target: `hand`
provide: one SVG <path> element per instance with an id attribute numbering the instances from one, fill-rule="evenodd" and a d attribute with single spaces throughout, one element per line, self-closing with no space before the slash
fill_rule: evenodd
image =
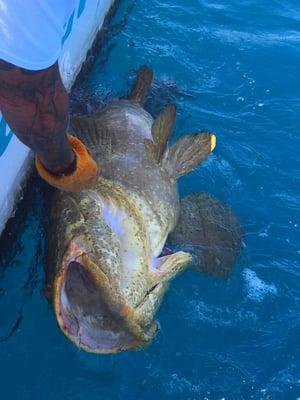
<path id="1" fill-rule="evenodd" d="M 82 142 L 76 137 L 69 134 L 68 139 L 76 158 L 76 166 L 74 171 L 70 174 L 54 174 L 48 171 L 36 155 L 35 161 L 37 169 L 41 177 L 51 185 L 61 190 L 72 192 L 79 192 L 84 189 L 90 188 L 96 183 L 99 172 L 99 168 L 97 164 L 90 154 L 88 150 Z"/>

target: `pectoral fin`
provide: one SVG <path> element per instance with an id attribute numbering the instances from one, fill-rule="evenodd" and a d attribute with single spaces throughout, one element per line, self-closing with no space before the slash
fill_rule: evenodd
<path id="1" fill-rule="evenodd" d="M 227 278 L 232 271 L 237 256 L 241 250 L 242 242 L 242 228 L 237 217 L 233 212 L 230 207 L 218 200 L 213 196 L 207 193 L 194 193 L 184 198 L 181 204 L 180 218 L 175 229 L 168 239 L 168 243 L 171 248 L 180 249 L 188 249 L 194 257 L 193 266 L 197 269 L 217 277 Z"/>

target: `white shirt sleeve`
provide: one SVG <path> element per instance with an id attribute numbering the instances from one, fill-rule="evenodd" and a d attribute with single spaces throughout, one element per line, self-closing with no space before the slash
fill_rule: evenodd
<path id="1" fill-rule="evenodd" d="M 79 0 L 0 0 L 0 58 L 17 66 L 32 70 L 38 70 L 48 68 L 56 62 L 60 54 L 65 27 Z"/>

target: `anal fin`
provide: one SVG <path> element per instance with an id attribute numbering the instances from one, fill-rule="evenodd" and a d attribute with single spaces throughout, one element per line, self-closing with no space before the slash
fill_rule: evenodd
<path id="1" fill-rule="evenodd" d="M 200 132 L 195 134 L 187 135 L 181 137 L 168 149 L 165 152 L 162 159 L 162 166 L 168 173 L 171 178 L 175 179 L 188 173 L 194 169 L 203 161 L 204 161 L 214 148 L 216 144 L 216 139 L 215 135 L 207 132 Z"/>

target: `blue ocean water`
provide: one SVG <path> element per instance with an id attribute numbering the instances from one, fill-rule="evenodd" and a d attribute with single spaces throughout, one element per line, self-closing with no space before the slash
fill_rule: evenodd
<path id="1" fill-rule="evenodd" d="M 43 294 L 47 189 L 44 185 L 33 182 L 20 210 L 1 241 L 0 270 L 0 399 L 43 400 L 156 399 L 213 400 L 274 399 L 295 400 L 300 398 L 300 246 L 300 169 L 299 164 L 300 90 L 300 9 L 297 1 L 289 0 L 231 0 L 166 0 L 138 1 L 124 0 L 112 22 L 112 34 L 99 55 L 85 87 L 101 99 L 127 94 L 139 65 L 148 64 L 155 70 L 155 81 L 146 107 L 155 114 L 169 101 L 178 104 L 178 114 L 174 137 L 204 129 L 216 132 L 218 143 L 213 155 L 193 173 L 180 180 L 181 196 L 194 191 L 208 191 L 231 206 L 240 217 L 245 233 L 245 247 L 230 279 L 226 281 L 214 279 L 192 271 L 187 272 L 174 281 L 158 315 L 162 330 L 152 345 L 142 351 L 110 356 L 95 356 L 80 351 L 68 341 L 58 329 L 53 313 Z M 130 12 L 125 25 L 121 24 L 129 6 Z"/>

